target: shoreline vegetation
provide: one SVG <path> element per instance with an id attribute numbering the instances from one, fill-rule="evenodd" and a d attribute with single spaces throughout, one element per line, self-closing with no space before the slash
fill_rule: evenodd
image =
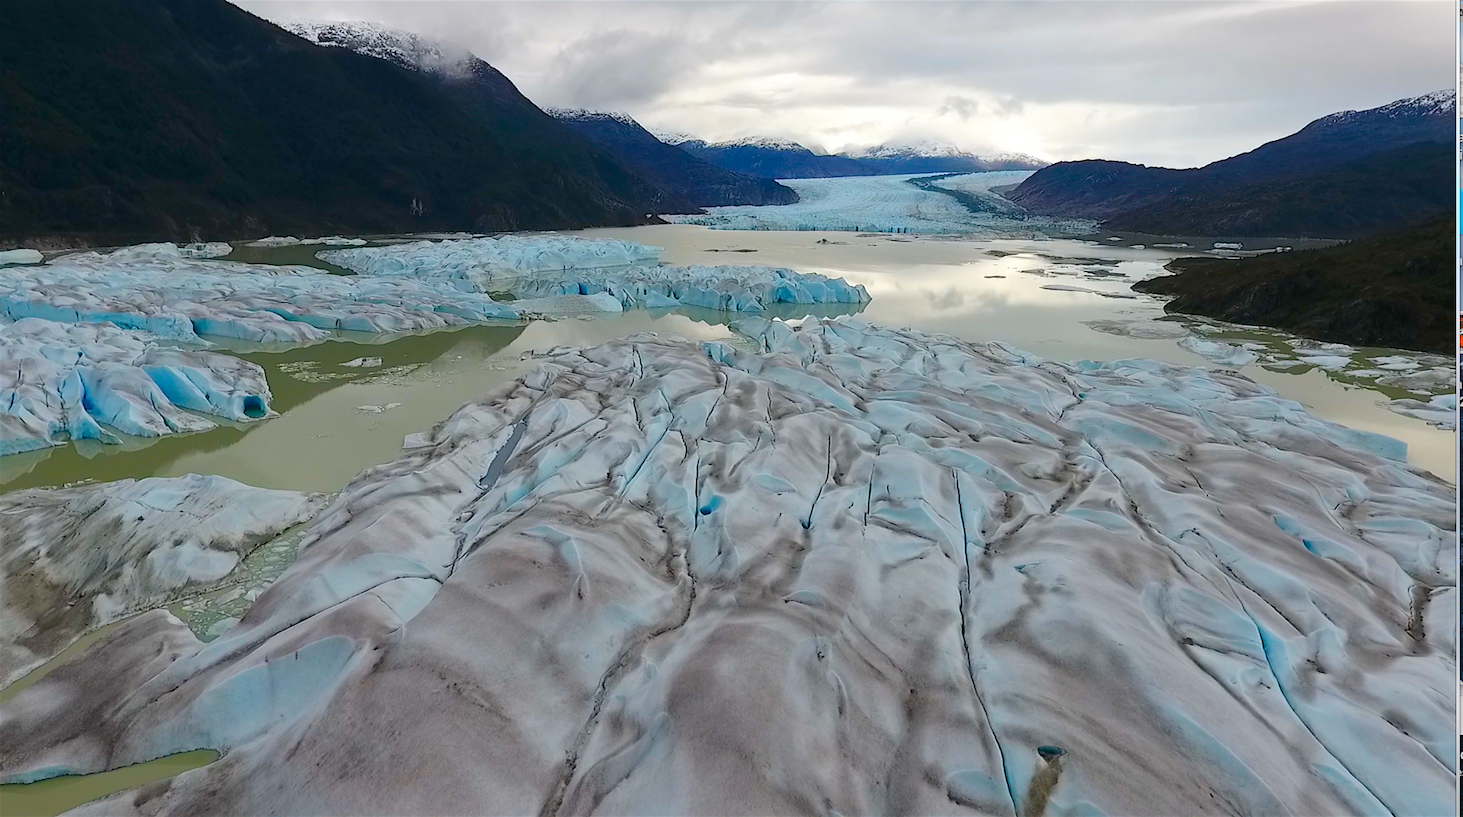
<path id="1" fill-rule="evenodd" d="M 1451 217 L 1442 217 L 1408 229 L 1328 247 L 1236 259 L 1195 257 L 1177 258 L 1166 266 L 1176 274 L 1135 283 L 1134 290 L 1173 297 L 1165 311 L 1203 316 L 1236 323 L 1275 327 L 1324 341 L 1452 354 L 1455 318 L 1451 269 L 1454 242 Z"/>

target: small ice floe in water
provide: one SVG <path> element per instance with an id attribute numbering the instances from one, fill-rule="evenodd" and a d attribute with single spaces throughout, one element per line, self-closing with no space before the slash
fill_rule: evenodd
<path id="1" fill-rule="evenodd" d="M 543 354 L 528 371 L 451 414 L 390 461 L 362 472 L 302 533 L 298 557 L 229 632 L 207 646 L 164 612 L 142 614 L 8 703 L 0 720 L 0 781 L 88 773 L 199 746 L 229 746 L 227 760 L 100 805 L 100 811 L 157 813 L 307 813 L 325 802 L 347 813 L 784 813 L 815 808 L 847 814 L 887 811 L 892 791 L 911 813 L 1033 814 L 1044 797 L 1062 814 L 1242 814 L 1446 814 L 1454 802 L 1453 683 L 1457 527 L 1452 486 L 1406 465 L 1402 443 L 1320 420 L 1267 387 L 1230 372 L 1144 360 L 1057 362 L 1004 346 L 842 320 L 806 320 L 800 328 L 752 317 L 736 325 L 746 342 L 689 342 L 647 335 Z"/>
<path id="2" fill-rule="evenodd" d="M 372 368 L 379 367 L 383 364 L 383 359 L 379 357 L 359 357 L 340 364 L 342 367 L 355 368 Z"/>
<path id="3" fill-rule="evenodd" d="M 1152 245 L 1156 248 L 1165 248 L 1172 249 L 1189 248 L 1191 245 L 1187 243 L 1178 242 L 1180 243 L 1159 243 Z"/>
<path id="4" fill-rule="evenodd" d="M 217 425 L 202 414 L 239 422 L 248 422 L 269 417 L 272 396 L 261 366 L 226 354 L 162 347 L 152 335 L 103 323 L 68 323 L 32 318 L 11 322 L 0 316 L 0 420 L 0 457 L 89 439 L 111 444 L 121 441 L 111 430 L 139 437 L 155 437 L 212 429 Z"/>
<path id="5" fill-rule="evenodd" d="M 358 410 L 368 414 L 380 414 L 400 406 L 403 403 L 397 402 L 392 402 L 384 405 L 362 405 L 357 407 Z"/>
<path id="6" fill-rule="evenodd" d="M 1453 394 L 1434 395 L 1427 402 L 1410 398 L 1402 398 L 1389 401 L 1383 404 L 1396 413 L 1422 420 L 1443 429 L 1453 430 L 1457 428 L 1458 404 L 1457 395 Z"/>
<path id="7" fill-rule="evenodd" d="M 358 238 L 349 238 L 337 236 L 331 236 L 318 238 L 302 239 L 290 236 L 280 237 L 271 236 L 248 243 L 246 246 L 260 248 L 278 247 L 302 245 L 351 246 L 361 246 L 367 244 L 366 240 Z"/>
<path id="8" fill-rule="evenodd" d="M 43 258 L 43 254 L 35 249 L 24 249 L 0 250 L 0 266 L 16 264 L 32 264 L 39 263 Z"/>
<path id="9" fill-rule="evenodd" d="M 1136 295 L 1124 292 L 1107 291 L 1077 286 L 1061 284 L 1047 284 L 1040 287 L 1045 290 L 1085 293 L 1107 298 L 1122 299 L 1137 299 Z"/>
<path id="10" fill-rule="evenodd" d="M 1243 248 L 1242 243 L 1220 242 L 1216 242 L 1212 244 L 1213 249 L 1226 250 L 1239 250 Z"/>
<path id="11" fill-rule="evenodd" d="M 1204 339 L 1194 336 L 1189 336 L 1179 340 L 1179 346 L 1217 364 L 1233 367 L 1242 367 L 1258 360 L 1260 356 L 1254 351 L 1220 341 Z"/>
<path id="12" fill-rule="evenodd" d="M 1144 339 L 1175 339 L 1187 337 L 1190 331 L 1184 326 L 1176 322 L 1149 320 L 1092 320 L 1083 323 L 1095 331 L 1107 334 Z"/>
<path id="13" fill-rule="evenodd" d="M 1375 356 L 1368 359 L 1379 368 L 1390 371 L 1412 371 L 1421 368 L 1421 364 L 1414 358 L 1402 355 Z"/>
<path id="14" fill-rule="evenodd" d="M 1303 355 L 1298 358 L 1301 362 L 1331 371 L 1339 371 L 1349 365 L 1352 361 L 1349 357 L 1337 355 Z"/>

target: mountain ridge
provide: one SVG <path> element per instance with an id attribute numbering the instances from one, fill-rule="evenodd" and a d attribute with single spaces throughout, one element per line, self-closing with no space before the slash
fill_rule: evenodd
<path id="1" fill-rule="evenodd" d="M 1262 195 L 1259 185 L 1289 182 L 1292 187 L 1308 177 L 1312 186 L 1326 186 L 1337 173 L 1356 172 L 1355 163 L 1426 142 L 1452 146 L 1456 92 L 1441 91 L 1395 101 L 1373 109 L 1341 112 L 1314 120 L 1300 130 L 1243 153 L 1198 168 L 1174 169 L 1107 160 L 1063 161 L 1037 171 L 1006 196 L 1032 212 L 1100 220 L 1112 228 L 1162 235 L 1298 235 L 1277 231 L 1284 217 L 1269 221 L 1252 217 L 1246 223 L 1248 232 L 1237 233 L 1216 223 L 1206 225 L 1193 218 L 1197 211 L 1182 204 L 1228 199 L 1230 208 L 1244 205 L 1243 190 L 1252 198 Z M 1314 219 L 1307 228 L 1314 237 L 1351 237 L 1365 231 L 1399 226 L 1395 218 L 1348 226 L 1340 233 L 1325 234 L 1331 226 L 1323 219 Z M 1451 206 L 1451 196 L 1441 196 L 1422 184 L 1417 201 L 1400 209 L 1428 210 Z M 1355 209 L 1356 203 L 1332 186 L 1334 201 Z M 1373 158 L 1374 171 L 1387 162 Z M 1297 198 L 1295 207 L 1306 205 Z"/>
<path id="2" fill-rule="evenodd" d="M 0 236 L 7 242 L 57 240 L 99 243 L 256 237 L 260 235 L 573 228 L 646 223 L 652 185 L 530 104 L 503 75 L 476 65 L 476 90 L 380 59 L 314 44 L 221 0 L 79 0 L 67 3 L 9 3 L 0 30 L 0 99 L 7 114 L 0 121 Z"/>

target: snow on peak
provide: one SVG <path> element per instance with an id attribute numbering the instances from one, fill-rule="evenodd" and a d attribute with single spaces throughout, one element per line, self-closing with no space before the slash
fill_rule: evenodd
<path id="1" fill-rule="evenodd" d="M 650 131 L 659 140 L 668 145 L 679 145 L 690 142 L 703 142 L 705 141 L 688 133 L 676 131 Z"/>
<path id="2" fill-rule="evenodd" d="M 732 140 L 714 143 L 710 146 L 719 148 L 742 147 L 756 147 L 776 150 L 799 151 L 809 151 L 807 147 L 797 142 L 783 138 L 760 136 L 750 136 Z"/>
<path id="3" fill-rule="evenodd" d="M 465 48 L 425 37 L 413 32 L 390 28 L 373 22 L 359 21 L 338 22 L 309 20 L 288 20 L 280 23 L 281 27 L 315 44 L 328 47 L 340 47 L 390 62 L 404 68 L 438 74 L 457 75 L 470 73 L 474 64 L 481 60 Z"/>
<path id="4" fill-rule="evenodd" d="M 595 121 L 608 120 L 639 128 L 643 127 L 635 119 L 628 114 L 622 112 L 606 111 L 598 111 L 582 108 L 567 108 L 556 107 L 545 110 L 548 114 L 561 121 Z"/>
<path id="5" fill-rule="evenodd" d="M 853 158 L 884 159 L 932 158 L 974 158 L 974 155 L 951 144 L 931 141 L 918 141 L 920 142 L 884 144 L 854 150 L 844 154 Z"/>
<path id="6" fill-rule="evenodd" d="M 1317 120 L 1320 123 L 1332 124 L 1344 122 L 1361 115 L 1377 115 L 1390 117 L 1443 115 L 1452 116 L 1456 106 L 1457 89 L 1444 89 L 1417 96 L 1400 99 L 1375 108 L 1360 111 L 1352 110 L 1337 112 Z"/>

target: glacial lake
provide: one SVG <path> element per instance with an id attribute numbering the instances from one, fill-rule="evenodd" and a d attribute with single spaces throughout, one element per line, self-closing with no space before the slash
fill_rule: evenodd
<path id="1" fill-rule="evenodd" d="M 1192 327 L 1196 335 L 1254 349 L 1261 359 L 1238 370 L 1306 406 L 1318 417 L 1405 441 L 1410 462 L 1450 481 L 1456 481 L 1454 434 L 1385 408 L 1388 399 L 1427 395 L 1348 373 L 1379 371 L 1369 358 L 1403 356 L 1419 372 L 1453 370 L 1447 356 L 1357 348 L 1350 361 L 1328 360 L 1329 369 L 1295 360 L 1294 337 L 1283 332 L 1227 326 L 1164 315 L 1160 299 L 1131 293 L 1130 282 L 1161 274 L 1164 262 L 1198 249 L 1135 247 L 1120 243 L 1071 239 L 983 240 L 825 232 L 721 231 L 689 224 L 579 231 L 584 237 L 611 237 L 662 246 L 662 261 L 680 264 L 763 264 L 838 276 L 867 287 L 873 301 L 862 307 L 830 307 L 815 315 L 855 312 L 860 320 L 943 333 L 974 341 L 1001 341 L 1031 353 L 1058 360 L 1148 358 L 1195 366 L 1217 365 L 1167 338 L 1147 339 L 1094 330 L 1088 323 L 1160 322 Z M 121 445 L 81 444 L 0 458 L 0 490 L 152 476 L 215 473 L 259 486 L 335 492 L 363 468 L 394 458 L 407 434 L 427 430 L 464 403 L 526 370 L 534 353 L 562 345 L 586 345 L 648 331 L 695 340 L 736 337 L 726 324 L 742 316 L 688 308 L 671 311 L 635 311 L 507 326 L 485 326 L 391 339 L 363 336 L 283 351 L 236 346 L 237 352 L 265 367 L 279 416 L 264 422 L 154 440 L 132 439 Z M 248 260 L 299 263 L 314 256 L 300 247 L 247 250 Z M 380 357 L 379 367 L 346 367 L 345 362 Z M 1430 393 L 1450 391 L 1452 374 Z M 799 317 L 809 310 L 797 309 L 778 316 Z M 1266 362 L 1266 355 L 1293 358 Z"/>

